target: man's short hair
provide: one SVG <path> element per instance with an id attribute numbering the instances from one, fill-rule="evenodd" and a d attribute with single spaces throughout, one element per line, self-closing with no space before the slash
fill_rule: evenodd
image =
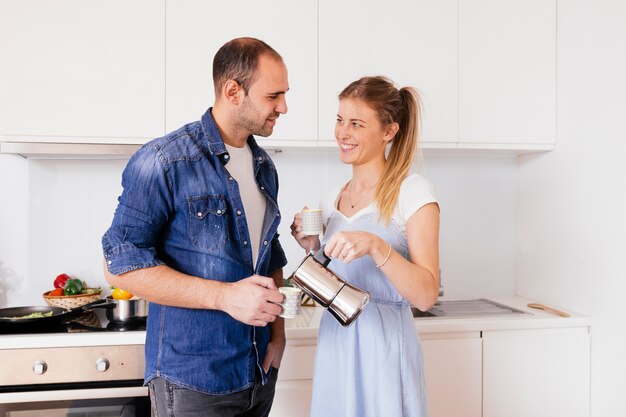
<path id="1" fill-rule="evenodd" d="M 259 57 L 265 54 L 277 60 L 282 61 L 282 57 L 271 47 L 264 42 L 258 39 L 247 37 L 233 39 L 221 47 L 216 54 L 213 61 L 213 80 L 216 97 L 219 97 L 220 92 L 225 83 L 230 79 L 234 80 L 241 85 L 246 95 L 255 80 Z"/>

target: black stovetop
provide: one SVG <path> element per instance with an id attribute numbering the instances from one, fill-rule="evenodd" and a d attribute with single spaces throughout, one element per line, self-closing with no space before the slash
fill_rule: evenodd
<path id="1" fill-rule="evenodd" d="M 145 318 L 132 321 L 127 323 L 121 324 L 110 322 L 106 317 L 105 309 L 96 308 L 81 314 L 64 318 L 59 320 L 44 320 L 27 323 L 0 323 L 0 335 L 21 334 L 54 333 L 69 333 L 102 332 L 142 331 L 146 329 L 146 322 Z"/>

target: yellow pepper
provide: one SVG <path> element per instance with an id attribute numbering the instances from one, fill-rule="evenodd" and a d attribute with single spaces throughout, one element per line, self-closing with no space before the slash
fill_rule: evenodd
<path id="1" fill-rule="evenodd" d="M 127 300 L 133 297 L 133 294 L 130 293 L 118 287 L 114 289 L 112 293 L 112 298 L 116 300 Z"/>

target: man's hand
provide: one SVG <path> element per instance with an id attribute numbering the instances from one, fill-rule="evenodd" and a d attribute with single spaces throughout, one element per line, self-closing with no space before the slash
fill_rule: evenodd
<path id="1" fill-rule="evenodd" d="M 283 302 L 284 296 L 278 291 L 273 279 L 257 275 L 254 275 L 237 282 L 225 284 L 220 302 L 220 309 L 224 311 L 237 320 L 249 325 L 258 326 L 265 326 L 269 323 L 274 321 L 278 315 L 282 312 L 282 307 L 276 304 Z"/>
<path id="2" fill-rule="evenodd" d="M 283 332 L 283 337 L 275 337 L 271 338 L 268 344 L 266 354 L 262 366 L 266 374 L 269 372 L 270 366 L 279 369 L 285 347 L 286 343 Z"/>

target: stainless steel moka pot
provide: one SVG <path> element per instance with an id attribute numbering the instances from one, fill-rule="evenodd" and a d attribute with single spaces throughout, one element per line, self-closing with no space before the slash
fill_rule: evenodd
<path id="1" fill-rule="evenodd" d="M 324 253 L 324 246 L 314 254 L 308 254 L 292 274 L 292 282 L 312 299 L 324 307 L 344 326 L 349 326 L 358 316 L 370 300 L 370 293 L 348 283 L 327 268 L 331 260 Z"/>

